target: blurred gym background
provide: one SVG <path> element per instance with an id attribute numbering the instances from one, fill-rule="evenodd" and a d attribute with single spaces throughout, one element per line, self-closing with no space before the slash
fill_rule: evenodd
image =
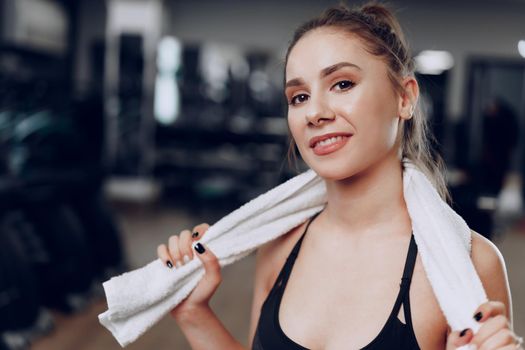
<path id="1" fill-rule="evenodd" d="M 156 246 L 172 235 L 202 222 L 212 223 L 250 199 L 296 174 L 286 161 L 288 144 L 282 81 L 284 51 L 295 27 L 337 1 L 139 0 L 0 0 L 0 349 L 121 349 L 107 330 L 98 324 L 97 315 L 106 309 L 101 283 L 110 277 L 141 266 L 156 258 Z M 447 180 L 453 195 L 454 207 L 473 229 L 491 239 L 500 248 L 506 260 L 513 295 L 515 331 L 525 336 L 525 225 L 523 220 L 525 127 L 525 0 L 391 1 L 403 25 L 416 58 L 423 100 L 437 141 L 435 146 L 448 163 Z M 212 306 L 231 333 L 247 346 L 254 262 L 254 255 L 223 269 L 224 280 L 212 301 Z M 174 321 L 166 317 L 128 349 L 190 349 Z"/>

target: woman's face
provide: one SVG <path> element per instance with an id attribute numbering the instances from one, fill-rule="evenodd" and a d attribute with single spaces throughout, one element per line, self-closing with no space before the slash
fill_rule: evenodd
<path id="1" fill-rule="evenodd" d="M 387 74 L 387 67 L 385 63 L 365 50 L 358 38 L 340 30 L 332 28 L 318 28 L 308 33 L 300 39 L 290 53 L 287 61 L 285 93 L 288 103 L 288 121 L 291 132 L 303 159 L 317 174 L 324 178 L 336 180 L 347 178 L 365 169 L 388 155 L 397 156 L 396 138 L 398 131 L 398 123 L 401 110 L 401 98 L 395 93 Z M 312 145 L 312 138 L 332 133 L 342 134 L 337 138 Z"/>

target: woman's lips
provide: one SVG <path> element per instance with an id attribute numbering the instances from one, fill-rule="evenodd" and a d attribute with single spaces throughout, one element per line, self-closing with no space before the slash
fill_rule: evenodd
<path id="1" fill-rule="evenodd" d="M 334 152 L 343 147 L 351 136 L 341 136 L 341 139 L 335 142 L 331 143 L 327 145 L 322 145 L 318 142 L 313 149 L 314 153 L 317 155 L 325 155 Z"/>

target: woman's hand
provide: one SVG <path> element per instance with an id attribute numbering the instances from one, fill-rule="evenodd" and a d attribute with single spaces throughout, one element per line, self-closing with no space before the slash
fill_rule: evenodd
<path id="1" fill-rule="evenodd" d="M 508 350 L 523 349 L 521 346 L 523 339 L 514 334 L 510 327 L 509 321 L 505 314 L 505 304 L 497 301 L 489 301 L 479 306 L 474 315 L 474 319 L 482 324 L 478 332 L 474 335 L 472 330 L 468 328 L 462 331 L 451 332 L 447 339 L 447 350 L 453 350 L 461 346 L 469 344 L 475 345 L 478 350 Z"/>
<path id="2" fill-rule="evenodd" d="M 181 231 L 180 236 L 172 235 L 168 241 L 168 247 L 164 244 L 160 244 L 157 249 L 158 256 L 165 264 L 168 268 L 175 269 L 180 267 L 193 259 L 194 254 L 198 256 L 201 260 L 205 269 L 205 274 L 194 289 L 189 296 L 176 306 L 169 314 L 177 320 L 182 320 L 184 317 L 189 316 L 196 310 L 209 307 L 209 301 L 222 281 L 221 268 L 217 258 L 208 248 L 201 243 L 195 243 L 195 253 L 192 249 L 192 243 L 199 240 L 205 233 L 209 227 L 205 222 L 194 227 L 192 231 L 186 230 Z"/>

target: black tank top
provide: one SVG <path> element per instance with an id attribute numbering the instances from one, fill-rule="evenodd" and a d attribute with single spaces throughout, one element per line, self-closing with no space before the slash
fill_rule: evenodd
<path id="1" fill-rule="evenodd" d="M 409 290 L 413 269 L 417 254 L 417 247 L 412 234 L 398 295 L 392 310 L 381 331 L 363 350 L 387 349 L 420 350 L 414 332 L 410 313 Z M 310 224 L 320 212 L 310 219 L 301 237 L 295 245 L 263 305 L 261 311 L 252 345 L 252 350 L 310 350 L 287 337 L 278 322 L 279 308 L 285 288 L 303 239 Z M 402 323 L 397 316 L 402 304 L 406 323 Z"/>

